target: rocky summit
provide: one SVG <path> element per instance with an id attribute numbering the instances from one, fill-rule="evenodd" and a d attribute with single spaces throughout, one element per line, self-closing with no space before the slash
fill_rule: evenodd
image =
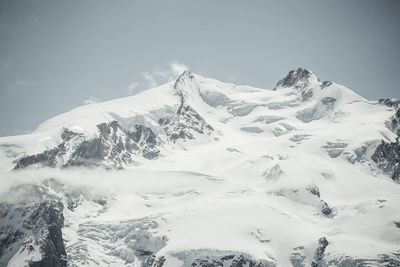
<path id="1" fill-rule="evenodd" d="M 0 138 L 0 266 L 137 266 L 148 267 L 193 266 L 211 267 L 272 266 L 400 266 L 400 101 L 395 99 L 367 100 L 341 85 L 330 81 L 321 82 L 311 70 L 299 68 L 290 72 L 271 90 L 227 83 L 204 77 L 186 70 L 175 80 L 133 96 L 82 106 L 43 122 L 30 134 Z"/>

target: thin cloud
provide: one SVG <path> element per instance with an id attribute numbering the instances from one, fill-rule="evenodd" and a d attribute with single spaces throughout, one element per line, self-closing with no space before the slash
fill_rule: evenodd
<path id="1" fill-rule="evenodd" d="M 140 83 L 136 82 L 132 82 L 129 86 L 129 93 L 131 94 L 135 94 L 133 93 L 137 92 L 140 87 Z"/>
<path id="2" fill-rule="evenodd" d="M 176 61 L 170 63 L 170 67 L 174 75 L 177 76 L 181 74 L 185 71 L 189 69 L 187 65 L 180 63 Z"/>
<path id="3" fill-rule="evenodd" d="M 85 105 L 97 103 L 99 102 L 99 99 L 93 97 L 89 97 L 89 99 L 85 100 L 84 103 Z"/>
<path id="4" fill-rule="evenodd" d="M 228 77 L 229 81 L 234 82 L 236 81 L 236 76 L 232 75 L 228 75 Z"/>
<path id="5" fill-rule="evenodd" d="M 153 73 L 147 72 L 143 72 L 139 74 L 144 78 L 144 79 L 147 83 L 150 88 L 155 87 L 158 85 L 157 78 L 154 72 Z"/>
<path id="6" fill-rule="evenodd" d="M 15 92 L 19 90 L 33 87 L 35 84 L 35 82 L 31 80 L 25 79 L 18 79 L 16 80 L 8 86 L 8 91 L 11 92 Z"/>
<path id="7" fill-rule="evenodd" d="M 171 81 L 175 79 L 186 70 L 189 70 L 188 66 L 184 64 L 177 61 L 172 61 L 166 68 L 156 67 L 151 71 L 141 72 L 133 82 L 128 86 L 128 90 L 130 94 L 135 94 L 147 89 L 153 88 L 165 83 Z"/>

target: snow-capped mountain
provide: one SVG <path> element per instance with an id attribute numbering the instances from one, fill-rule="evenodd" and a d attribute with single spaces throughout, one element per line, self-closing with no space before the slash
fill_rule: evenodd
<path id="1" fill-rule="evenodd" d="M 340 85 L 329 81 L 321 82 L 311 70 L 299 68 L 280 80 L 273 91 L 225 83 L 185 71 L 176 80 L 133 96 L 79 107 L 44 122 L 32 134 L 0 138 L 0 266 L 237 266 L 400 266 L 400 117 L 400 101 L 393 99 L 369 101 Z"/>

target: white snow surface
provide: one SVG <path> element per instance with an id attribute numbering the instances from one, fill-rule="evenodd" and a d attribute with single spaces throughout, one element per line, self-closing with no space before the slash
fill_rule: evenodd
<path id="1" fill-rule="evenodd" d="M 358 258 L 373 258 L 380 254 L 388 254 L 400 251 L 400 229 L 393 223 L 400 220 L 400 185 L 378 170 L 368 158 L 381 139 L 394 141 L 395 135 L 383 125 L 394 110 L 363 98 L 350 90 L 336 83 L 322 89 L 316 83 L 313 98 L 303 102 L 298 99 L 296 88 L 280 88 L 275 91 L 225 83 L 194 74 L 194 79 L 181 85 L 181 89 L 190 106 L 200 114 L 215 130 L 215 136 L 204 140 L 196 139 L 177 143 L 163 142 L 160 157 L 153 160 L 141 159 L 138 165 L 128 166 L 123 170 L 112 170 L 77 168 L 63 169 L 35 168 L 13 171 L 14 160 L 22 156 L 41 152 L 58 144 L 63 127 L 91 136 L 96 133 L 96 125 L 119 118 L 133 124 L 140 121 L 157 130 L 157 120 L 167 114 L 171 117 L 181 103 L 172 82 L 130 97 L 82 106 L 43 122 L 32 134 L 0 138 L 0 196 L 14 186 L 27 183 L 39 183 L 49 177 L 69 186 L 86 190 L 92 195 L 106 196 L 109 200 L 105 209 L 98 204 L 85 199 L 74 211 L 64 209 L 65 225 L 63 232 L 68 254 L 79 243 L 84 244 L 90 256 L 89 265 L 136 265 L 139 259 L 130 260 L 113 251 L 124 249 L 125 245 L 118 240 L 110 245 L 111 241 L 99 235 L 97 242 L 81 233 L 90 225 L 118 225 L 131 220 L 152 220 L 158 225 L 150 230 L 154 237 L 167 236 L 167 243 L 159 249 L 157 256 L 166 256 L 165 266 L 178 266 L 184 262 L 175 255 L 181 251 L 205 249 L 246 253 L 257 259 L 271 260 L 279 266 L 291 266 L 290 255 L 296 247 L 304 246 L 305 264 L 310 265 L 320 237 L 325 237 L 330 242 L 325 252 L 327 259 L 347 256 Z M 325 216 L 321 211 L 321 199 L 333 210 L 331 216 Z M 367 149 L 363 158 L 351 161 L 357 157 L 355 150 L 363 146 Z M 329 109 L 320 101 L 327 97 L 335 98 L 333 105 Z M 317 186 L 321 198 L 304 191 L 311 186 Z M 24 255 L 18 255 L 21 259 L 13 258 L 10 267 L 25 260 Z M 83 261 L 75 260 L 74 265 L 84 265 Z M 0 199 L 11 203 L 13 199 Z"/>

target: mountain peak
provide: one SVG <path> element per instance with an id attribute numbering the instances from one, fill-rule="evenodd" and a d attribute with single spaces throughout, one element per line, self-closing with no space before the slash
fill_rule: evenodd
<path id="1" fill-rule="evenodd" d="M 293 87 L 297 89 L 304 89 L 304 88 L 309 86 L 313 81 L 318 81 L 318 79 L 316 75 L 311 71 L 307 69 L 299 67 L 297 70 L 292 70 L 288 73 L 286 77 L 280 80 L 275 87 L 274 90 L 276 90 L 283 87 L 284 88 Z"/>
<path id="2" fill-rule="evenodd" d="M 282 88 L 292 88 L 296 89 L 299 93 L 299 98 L 302 102 L 308 100 L 315 95 L 315 92 L 321 89 L 320 83 L 318 77 L 311 71 L 307 69 L 299 67 L 297 70 L 291 70 L 287 75 L 287 76 L 279 81 L 273 90 L 278 90 Z"/>
<path id="3" fill-rule="evenodd" d="M 192 80 L 193 78 L 194 80 L 194 75 L 192 73 L 189 69 L 187 69 L 181 73 L 175 81 L 174 87 L 175 89 L 179 89 L 180 87 L 185 85 L 187 82 Z"/>

